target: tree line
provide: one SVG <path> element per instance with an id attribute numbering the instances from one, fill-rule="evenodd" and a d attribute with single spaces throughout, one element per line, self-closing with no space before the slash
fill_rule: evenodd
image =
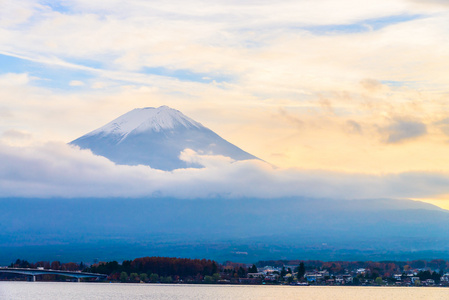
<path id="1" fill-rule="evenodd" d="M 179 279 L 183 279 L 194 282 L 212 278 L 216 278 L 219 271 L 219 264 L 215 261 L 203 259 L 174 258 L 166 257 L 144 257 L 131 260 L 126 260 L 121 263 L 116 261 L 108 262 L 101 262 L 86 268 L 87 272 L 97 273 L 109 275 L 111 280 L 118 280 L 124 282 L 136 282 L 140 281 L 149 282 L 164 282 L 168 283 L 174 281 L 179 281 Z"/>
<path id="2" fill-rule="evenodd" d="M 31 263 L 26 260 L 17 259 L 17 260 L 9 265 L 10 268 L 40 268 L 56 270 L 73 271 L 80 271 L 85 270 L 86 266 L 83 262 L 77 263 L 74 262 L 62 263 L 59 261 L 40 261 L 33 263 L 31 261 Z"/>

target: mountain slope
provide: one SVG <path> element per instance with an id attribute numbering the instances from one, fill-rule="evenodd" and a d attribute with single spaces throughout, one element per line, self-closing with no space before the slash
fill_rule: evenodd
<path id="1" fill-rule="evenodd" d="M 200 168 L 200 165 L 185 162 L 179 159 L 180 152 L 188 148 L 202 154 L 226 156 L 236 160 L 258 159 L 256 157 L 244 151 L 225 140 L 212 131 L 178 111 L 165 106 L 157 108 L 143 108 L 135 109 L 121 116 L 102 127 L 91 132 L 69 143 L 84 149 L 89 149 L 95 154 L 103 156 L 118 164 L 133 165 L 143 164 L 158 169 L 170 171 L 174 169 L 192 167 Z"/>

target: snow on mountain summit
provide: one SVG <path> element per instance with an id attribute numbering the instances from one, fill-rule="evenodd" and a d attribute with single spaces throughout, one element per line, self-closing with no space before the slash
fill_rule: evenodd
<path id="1" fill-rule="evenodd" d="M 132 132 L 136 133 L 150 130 L 151 131 L 158 132 L 165 129 L 173 129 L 180 126 L 188 128 L 198 128 L 203 127 L 201 124 L 187 117 L 179 111 L 166 106 L 162 106 L 158 108 L 149 107 L 143 108 L 136 108 L 121 116 L 100 128 L 89 133 L 88 135 L 105 134 L 117 134 L 125 137 Z"/>
<path id="2" fill-rule="evenodd" d="M 83 149 L 89 149 L 95 154 L 103 156 L 118 164 L 131 165 L 148 165 L 154 168 L 164 170 L 172 170 L 180 168 L 194 167 L 198 168 L 203 167 L 193 162 L 186 162 L 180 158 L 180 153 L 186 149 L 190 149 L 199 153 L 210 155 L 222 155 L 237 160 L 257 159 L 257 158 L 225 140 L 209 129 L 189 118 L 177 110 L 164 106 L 157 108 L 139 108 L 130 111 L 99 128 L 69 143 L 78 146 Z"/>

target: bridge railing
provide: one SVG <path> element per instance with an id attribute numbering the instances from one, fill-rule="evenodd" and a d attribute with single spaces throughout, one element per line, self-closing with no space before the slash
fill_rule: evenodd
<path id="1" fill-rule="evenodd" d="M 16 268 L 0 267 L 0 273 L 10 273 L 26 275 L 33 276 L 34 281 L 36 275 L 44 275 L 48 274 L 59 275 L 70 277 L 78 278 L 99 278 L 97 279 L 103 278 L 103 279 L 107 278 L 107 275 L 103 274 L 83 272 L 79 271 L 71 271 L 57 270 L 37 268 L 38 269 L 28 268 Z"/>

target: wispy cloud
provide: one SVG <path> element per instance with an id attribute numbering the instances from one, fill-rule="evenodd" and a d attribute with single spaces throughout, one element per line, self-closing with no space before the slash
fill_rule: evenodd
<path id="1" fill-rule="evenodd" d="M 357 122 L 352 120 L 348 120 L 346 123 L 348 128 L 348 132 L 353 133 L 361 134 L 362 132 L 362 126 Z"/>
<path id="2" fill-rule="evenodd" d="M 2 137 L 8 139 L 29 139 L 31 138 L 31 134 L 21 131 L 12 129 L 5 131 L 2 135 Z"/>
<path id="3" fill-rule="evenodd" d="M 387 135 L 386 143 L 397 143 L 402 141 L 411 139 L 419 137 L 424 135 L 427 133 L 427 129 L 426 125 L 419 121 L 409 120 L 397 119 L 392 121 L 392 123 L 386 127 L 381 129 L 381 133 L 382 132 Z"/>

